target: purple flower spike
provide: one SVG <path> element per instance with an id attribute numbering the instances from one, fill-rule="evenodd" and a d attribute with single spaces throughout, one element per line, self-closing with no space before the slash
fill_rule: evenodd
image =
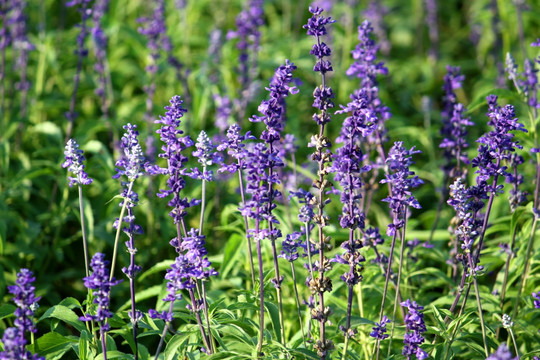
<path id="1" fill-rule="evenodd" d="M 37 355 L 37 354 L 34 355 L 25 349 L 26 341 L 24 337 L 19 329 L 15 327 L 10 327 L 5 330 L 3 335 L 2 340 L 4 351 L 0 352 L 0 360 L 44 360 L 45 358 Z"/>
<path id="2" fill-rule="evenodd" d="M 236 163 L 228 164 L 223 163 L 218 172 L 228 172 L 233 173 L 241 169 L 245 169 L 245 159 L 248 153 L 245 148 L 246 146 L 245 141 L 257 139 L 248 131 L 245 135 L 240 135 L 241 130 L 240 126 L 236 124 L 232 124 L 228 129 L 225 142 L 217 146 L 217 151 L 223 151 L 227 150 L 228 155 L 229 155 L 238 161 Z"/>
<path id="3" fill-rule="evenodd" d="M 518 357 L 512 357 L 512 354 L 506 345 L 506 344 L 502 343 L 499 347 L 496 351 L 496 352 L 490 355 L 486 360 L 517 360 L 520 358 Z"/>
<path id="4" fill-rule="evenodd" d="M 70 182 L 69 185 L 70 187 L 75 184 L 78 185 L 88 185 L 92 183 L 93 179 L 89 178 L 87 173 L 84 170 L 85 166 L 83 163 L 84 159 L 83 152 L 79 147 L 78 143 L 74 139 L 70 139 L 66 145 L 64 153 L 65 155 L 65 160 L 62 164 L 62 168 L 68 168 L 68 171 L 72 172 L 75 177 L 69 177 Z"/>
<path id="5" fill-rule="evenodd" d="M 113 313 L 109 309 L 111 287 L 121 282 L 121 280 L 116 281 L 114 277 L 110 282 L 109 277 L 109 271 L 107 267 L 109 263 L 105 258 L 105 255 L 101 253 L 96 253 L 91 260 L 92 274 L 89 276 L 84 278 L 84 285 L 89 289 L 93 290 L 94 301 L 93 302 L 98 305 L 95 315 L 87 314 L 79 319 L 82 321 L 95 321 L 99 323 L 102 332 L 106 332 L 109 330 L 109 326 L 106 322 L 107 319 L 112 317 Z"/>
<path id="6" fill-rule="evenodd" d="M 376 323 L 375 322 L 376 326 L 372 328 L 373 330 L 370 334 L 370 336 L 374 338 L 379 340 L 383 340 L 389 337 L 389 335 L 385 333 L 387 332 L 386 325 L 392 322 L 386 317 L 388 316 L 384 315 L 380 323 Z"/>
<path id="7" fill-rule="evenodd" d="M 161 124 L 161 128 L 155 132 L 160 135 L 161 141 L 165 143 L 161 148 L 162 152 L 158 156 L 167 160 L 167 168 L 163 168 L 159 169 L 159 173 L 168 175 L 167 184 L 167 189 L 161 189 L 157 196 L 163 198 L 173 195 L 173 198 L 169 201 L 168 205 L 174 209 L 169 214 L 177 224 L 186 214 L 186 209 L 193 206 L 197 205 L 199 201 L 182 198 L 180 194 L 185 185 L 185 181 L 184 176 L 188 173 L 184 166 L 189 159 L 181 152 L 194 144 L 189 136 L 183 136 L 183 131 L 179 129 L 182 117 L 187 110 L 182 106 L 183 102 L 180 96 L 174 96 L 170 101 L 171 106 L 165 106 L 166 111 L 165 116 L 162 116 L 154 123 Z"/>
<path id="8" fill-rule="evenodd" d="M 116 174 L 112 177 L 116 179 L 125 175 L 129 182 L 133 182 L 139 177 L 143 175 L 147 172 L 152 175 L 158 173 L 159 169 L 146 161 L 140 144 L 138 138 L 139 133 L 137 130 L 137 126 L 129 123 L 123 126 L 124 130 L 126 130 L 121 140 L 121 146 L 125 155 L 116 162 Z"/>
<path id="9" fill-rule="evenodd" d="M 14 295 L 13 300 L 17 306 L 15 313 L 16 318 L 14 322 L 15 326 L 19 329 L 21 338 L 24 339 L 25 332 L 29 332 L 36 333 L 37 331 L 32 319 L 40 297 L 36 297 L 34 293 L 35 287 L 32 285 L 35 280 L 35 278 L 30 270 L 22 268 L 17 275 L 16 285 L 8 286 L 8 292 Z"/>
<path id="10" fill-rule="evenodd" d="M 533 304 L 536 309 L 540 309 L 540 291 L 536 293 L 532 293 L 532 296 L 535 300 L 534 299 Z"/>
<path id="11" fill-rule="evenodd" d="M 424 308 L 418 305 L 415 301 L 411 302 L 408 298 L 406 301 L 399 304 L 408 308 L 408 313 L 405 318 L 405 323 L 407 330 L 404 339 L 404 343 L 405 345 L 402 354 L 406 356 L 409 360 L 414 354 L 418 360 L 422 360 L 427 358 L 428 354 L 419 347 L 425 340 L 422 334 L 427 330 L 424 322 L 423 315 L 420 311 Z"/>
<path id="12" fill-rule="evenodd" d="M 382 200 L 388 202 L 393 214 L 393 223 L 388 226 L 387 233 L 388 236 L 393 236 L 395 231 L 403 227 L 407 209 L 407 207 L 421 208 L 421 206 L 411 193 L 410 189 L 417 187 L 424 183 L 408 168 L 413 164 L 412 159 L 412 155 L 420 152 L 413 147 L 409 150 L 405 149 L 402 142 L 396 142 L 390 150 L 386 161 L 392 174 L 386 175 L 386 179 L 381 180 L 381 183 L 392 183 L 392 195 Z"/>
<path id="13" fill-rule="evenodd" d="M 191 174 L 189 176 L 196 179 L 203 179 L 207 181 L 213 181 L 213 173 L 211 170 L 207 170 L 207 166 L 210 166 L 214 164 L 219 164 L 223 162 L 223 160 L 221 156 L 215 152 L 216 147 L 208 136 L 205 131 L 201 131 L 197 139 L 197 143 L 195 145 L 197 150 L 192 153 L 193 157 L 196 157 L 203 168 L 202 172 L 197 169 L 193 169 Z"/>

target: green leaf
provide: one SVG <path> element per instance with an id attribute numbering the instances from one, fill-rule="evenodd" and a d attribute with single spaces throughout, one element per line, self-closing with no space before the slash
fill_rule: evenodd
<path id="1" fill-rule="evenodd" d="M 91 355 L 90 348 L 90 338 L 89 333 L 85 330 L 84 329 L 81 333 L 79 341 L 79 353 L 78 355 L 80 360 L 91 360 L 95 358 Z"/>
<path id="2" fill-rule="evenodd" d="M 82 308 L 82 306 L 78 300 L 72 297 L 67 297 L 60 302 L 59 305 L 62 305 L 71 309 L 76 308 Z"/>
<path id="3" fill-rule="evenodd" d="M 486 97 L 491 94 L 496 95 L 500 98 L 507 99 L 513 102 L 517 102 L 518 103 L 522 102 L 522 101 L 518 94 L 514 91 L 507 89 L 496 88 L 485 92 L 479 95 L 469 104 L 467 113 L 469 114 L 474 111 L 478 108 L 482 106 L 487 106 Z"/>
<path id="4" fill-rule="evenodd" d="M 178 350 L 182 345 L 188 339 L 191 334 L 189 333 L 185 333 L 178 335 L 174 335 L 168 342 L 164 352 L 165 360 L 173 360 L 176 356 L 178 354 Z"/>
<path id="5" fill-rule="evenodd" d="M 9 304 L 5 304 L 1 306 L 0 307 L 0 319 L 2 319 L 10 316 L 13 315 L 13 314 L 16 309 L 17 308 L 13 305 Z"/>
<path id="6" fill-rule="evenodd" d="M 276 305 L 270 302 L 265 301 L 264 304 L 271 318 L 271 320 L 276 336 L 277 341 L 281 344 L 281 325 L 279 319 L 279 311 Z"/>
<path id="7" fill-rule="evenodd" d="M 86 327 L 83 322 L 79 320 L 79 316 L 75 314 L 72 310 L 65 306 L 61 305 L 57 305 L 48 309 L 42 316 L 39 321 L 50 318 L 55 318 L 64 322 L 76 328 L 80 332 L 86 329 Z"/>
<path id="8" fill-rule="evenodd" d="M 134 359 L 134 356 L 130 354 L 126 354 L 122 352 L 115 350 L 111 350 L 113 351 L 107 351 L 107 359 L 119 358 L 124 359 Z M 97 360 L 104 360 L 104 354 L 102 354 L 104 353 L 100 354 L 94 359 Z"/>
<path id="9" fill-rule="evenodd" d="M 29 346 L 28 348 L 31 352 L 36 353 L 42 356 L 45 356 L 47 360 L 52 360 L 61 359 L 64 354 L 71 349 L 73 344 L 78 344 L 78 339 L 74 338 L 69 338 L 61 335 L 55 332 L 49 332 L 44 335 L 38 339 L 34 344 Z"/>
<path id="10" fill-rule="evenodd" d="M 238 234 L 232 234 L 228 240 L 225 247 L 224 252 L 223 266 L 221 272 L 221 278 L 227 278 L 227 276 L 232 269 L 234 269 L 237 264 L 236 260 L 241 253 L 242 244 L 244 237 Z"/>

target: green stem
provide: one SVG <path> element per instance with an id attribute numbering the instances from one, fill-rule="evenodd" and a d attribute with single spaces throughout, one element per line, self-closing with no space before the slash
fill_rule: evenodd
<path id="1" fill-rule="evenodd" d="M 85 265 L 85 269 L 86 277 L 89 277 L 89 272 L 88 249 L 86 232 L 84 212 L 83 195 L 82 190 L 82 186 L 80 183 L 78 186 L 79 203 L 81 227 L 83 243 L 83 248 Z"/>
<path id="2" fill-rule="evenodd" d="M 535 237 L 536 228 L 538 220 L 538 217 L 535 215 L 527 247 L 525 261 L 524 260 L 525 265 L 525 269 L 522 275 L 515 302 L 512 316 L 512 320 L 516 318 L 517 312 L 521 299 L 521 297 L 530 268 L 530 259 Z"/>
<path id="3" fill-rule="evenodd" d="M 295 269 L 294 268 L 293 262 L 290 262 L 291 266 L 293 281 L 294 288 L 296 300 L 298 316 L 299 318 L 302 336 L 303 344 L 306 348 L 305 335 L 303 323 L 302 316 L 301 317 L 300 303 L 298 291 L 297 286 Z"/>
<path id="4" fill-rule="evenodd" d="M 118 246 L 120 235 L 120 233 L 122 230 L 123 217 L 129 201 L 129 197 L 132 191 L 134 181 L 129 182 L 127 191 L 125 196 L 123 199 L 123 204 L 121 210 L 114 242 L 113 255 L 111 264 L 111 268 L 109 280 L 110 282 L 113 279 L 116 262 Z"/>
<path id="5" fill-rule="evenodd" d="M 395 295 L 393 312 L 392 319 L 391 334 L 390 334 L 388 350 L 387 357 L 389 357 L 391 352 L 391 346 L 395 329 L 396 317 L 397 308 L 400 296 L 400 292 L 399 290 L 401 279 L 403 259 L 404 252 L 405 236 L 406 227 L 407 223 L 407 218 L 405 214 L 404 218 L 404 222 L 402 230 L 400 250 L 399 266 L 398 271 L 398 277 L 396 285 L 396 290 Z M 406 214 L 406 208 L 404 212 Z"/>

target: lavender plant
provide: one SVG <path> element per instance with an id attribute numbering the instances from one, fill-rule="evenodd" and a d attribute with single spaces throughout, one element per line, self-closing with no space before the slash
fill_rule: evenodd
<path id="1" fill-rule="evenodd" d="M 82 190 L 82 185 L 88 185 L 92 183 L 93 179 L 88 177 L 88 175 L 85 171 L 85 166 L 83 162 L 85 159 L 83 152 L 79 147 L 78 143 L 75 140 L 71 139 L 67 143 L 65 149 L 65 160 L 62 164 L 62 168 L 67 168 L 75 177 L 69 177 L 69 186 L 78 185 L 78 190 L 80 217 L 82 233 L 83 247 L 85 263 L 85 270 L 87 277 L 89 274 L 89 269 L 87 237 L 85 224 L 83 195 Z"/>
<path id="2" fill-rule="evenodd" d="M 317 296 L 318 308 L 312 309 L 312 318 L 319 322 L 319 337 L 314 346 L 321 359 L 326 359 L 329 353 L 334 347 L 333 341 L 326 337 L 326 324 L 332 312 L 329 306 L 325 306 L 324 293 L 332 290 L 332 280 L 324 274 L 331 269 L 331 264 L 324 253 L 331 248 L 329 236 L 325 235 L 323 230 L 328 224 L 329 218 L 324 212 L 324 207 L 329 203 L 328 199 L 324 199 L 325 190 L 329 185 L 329 181 L 325 178 L 329 171 L 329 164 L 332 159 L 330 150 L 331 142 L 325 135 L 325 126 L 332 120 L 328 110 L 334 107 L 333 99 L 334 95 L 332 88 L 326 85 L 326 74 L 332 71 L 332 66 L 330 61 L 323 59 L 331 55 L 331 49 L 320 39 L 327 34 L 326 26 L 336 22 L 329 17 L 322 17 L 323 9 L 310 7 L 310 11 L 313 15 L 304 26 L 308 35 L 315 37 L 316 41 L 312 48 L 311 53 L 317 60 L 313 70 L 320 73 L 322 81 L 321 85 L 315 89 L 313 106 L 321 112 L 313 114 L 313 119 L 319 127 L 318 134 L 312 136 L 309 146 L 315 147 L 315 151 L 312 155 L 312 160 L 318 164 L 317 179 L 313 182 L 313 186 L 317 191 L 315 202 L 317 210 L 313 217 L 314 222 L 318 228 L 318 243 L 319 259 L 314 262 L 312 276 L 318 270 L 318 277 L 309 277 L 309 287 L 313 296 Z"/>
<path id="3" fill-rule="evenodd" d="M 83 60 L 88 54 L 88 51 L 85 46 L 86 38 L 88 34 L 87 20 L 90 18 L 91 12 L 88 11 L 91 0 L 71 0 L 66 3 L 66 7 L 76 7 L 78 12 L 81 14 L 80 31 L 77 37 L 77 46 L 75 53 L 77 56 L 77 66 L 73 81 L 73 89 L 69 109 L 65 114 L 65 116 L 68 122 L 66 133 L 66 140 L 71 138 L 73 128 L 73 124 L 78 115 L 75 109 L 77 100 L 77 95 L 79 88 L 81 74 L 82 70 Z"/>
<path id="4" fill-rule="evenodd" d="M 36 354 L 33 354 L 25 348 L 27 342 L 26 337 L 26 333 L 31 334 L 33 343 L 33 334 L 37 332 L 33 319 L 40 297 L 35 297 L 35 288 L 33 285 L 35 278 L 33 274 L 30 270 L 23 268 L 17 275 L 16 285 L 8 286 L 9 293 L 14 295 L 13 300 L 17 306 L 14 314 L 16 318 L 14 322 L 15 327 L 10 327 L 5 330 L 2 338 L 2 342 L 4 346 L 4 351 L 0 352 L 0 359 L 5 360 L 12 360 L 16 359 L 27 360 L 44 360 L 44 358 Z"/>
<path id="5" fill-rule="evenodd" d="M 92 258 L 91 264 L 92 270 L 92 274 L 84 278 L 84 284 L 89 290 L 93 290 L 93 303 L 98 305 L 96 310 L 88 312 L 79 319 L 82 321 L 94 321 L 98 323 L 100 327 L 100 336 L 102 348 L 103 358 L 107 360 L 106 334 L 110 329 L 107 319 L 111 318 L 114 314 L 109 310 L 111 288 L 119 283 L 114 277 L 110 277 L 109 271 L 107 267 L 109 263 L 105 258 L 105 255 L 101 253 L 96 253 Z"/>

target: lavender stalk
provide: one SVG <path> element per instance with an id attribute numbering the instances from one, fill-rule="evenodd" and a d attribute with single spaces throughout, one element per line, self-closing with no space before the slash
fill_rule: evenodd
<path id="1" fill-rule="evenodd" d="M 79 203 L 81 226 L 83 244 L 83 248 L 85 264 L 85 270 L 86 276 L 89 276 L 89 271 L 88 250 L 86 230 L 85 223 L 84 210 L 82 189 L 82 185 L 90 185 L 93 181 L 84 170 L 85 166 L 83 162 L 85 159 L 83 152 L 79 147 L 78 143 L 75 140 L 71 139 L 67 142 L 65 149 L 65 160 L 61 167 L 66 168 L 76 177 L 68 177 L 70 181 L 69 186 L 77 185 L 78 187 Z"/>
<path id="2" fill-rule="evenodd" d="M 324 306 L 324 293 L 332 290 L 332 280 L 324 275 L 331 269 L 331 264 L 324 254 L 325 250 L 330 250 L 329 237 L 325 235 L 323 229 L 327 226 L 329 219 L 324 212 L 324 208 L 330 200 L 324 199 L 325 189 L 331 185 L 325 177 L 329 171 L 328 165 L 331 161 L 331 155 L 330 150 L 331 142 L 324 134 L 326 124 L 330 122 L 331 118 L 328 110 L 334 107 L 333 99 L 334 94 L 331 88 L 326 85 L 326 73 L 332 71 L 331 62 L 323 59 L 331 55 L 331 50 L 325 43 L 321 41 L 321 37 L 327 34 L 326 26 L 336 21 L 321 16 L 323 9 L 310 7 L 310 11 L 313 15 L 303 27 L 307 30 L 307 34 L 316 38 L 316 42 L 310 53 L 315 56 L 317 60 L 313 70 L 321 73 L 322 84 L 315 89 L 313 106 L 321 112 L 313 115 L 313 119 L 319 126 L 319 132 L 312 137 L 309 146 L 316 147 L 311 159 L 317 162 L 318 166 L 317 178 L 312 185 L 318 190 L 316 201 L 317 212 L 314 216 L 314 221 L 318 227 L 318 241 L 319 259 L 314 265 L 314 270 L 318 271 L 318 277 L 309 279 L 309 287 L 312 295 L 318 296 L 318 308 L 312 310 L 312 318 L 319 322 L 319 337 L 314 346 L 322 360 L 327 359 L 328 354 L 334 347 L 332 340 L 326 338 L 326 323 L 331 313 L 331 309 Z"/>

